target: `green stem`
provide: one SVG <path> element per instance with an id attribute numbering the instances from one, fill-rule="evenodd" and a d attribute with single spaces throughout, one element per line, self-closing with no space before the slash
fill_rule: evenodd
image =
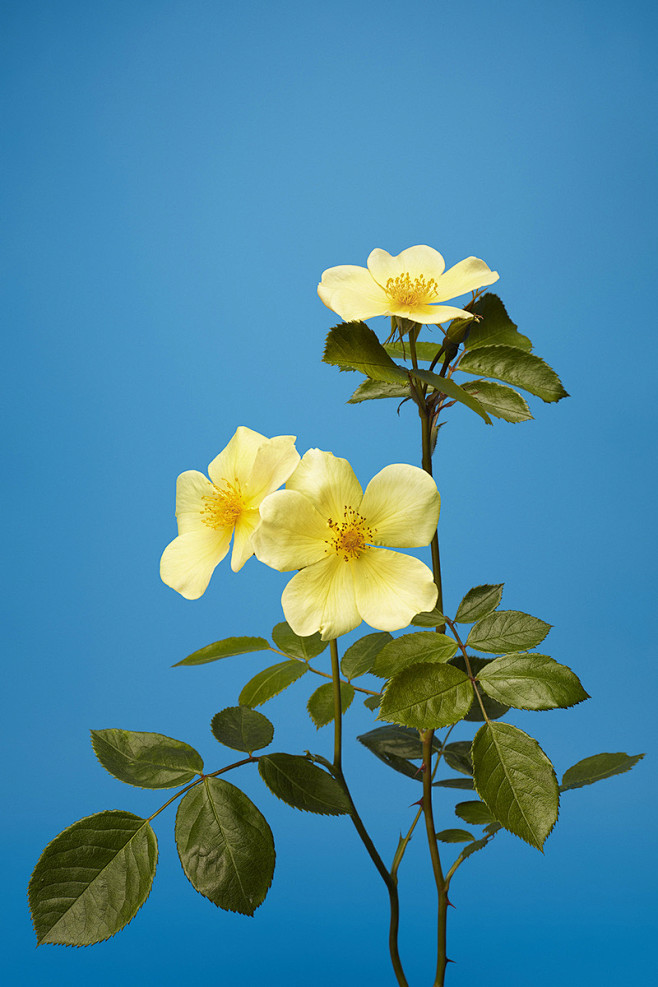
<path id="1" fill-rule="evenodd" d="M 425 819 L 428 843 L 438 898 L 437 945 L 437 964 L 435 980 L 433 987 L 443 987 L 447 961 L 446 952 L 447 912 L 448 902 L 446 885 L 440 859 L 433 815 L 432 798 L 432 773 L 431 768 L 432 746 L 434 731 L 428 730 L 421 733 L 421 737 L 423 745 L 423 795 L 422 806 Z"/>
<path id="2" fill-rule="evenodd" d="M 333 767 L 335 776 L 342 786 L 350 805 L 350 816 L 357 832 L 388 890 L 390 904 L 389 949 L 391 961 L 399 987 L 409 987 L 403 970 L 399 954 L 398 943 L 399 915 L 399 901 L 396 882 L 385 866 L 370 837 L 357 811 L 342 770 L 342 716 L 340 686 L 340 670 L 337 644 L 335 639 L 330 641 L 334 704 L 334 758 Z"/>
<path id="3" fill-rule="evenodd" d="M 425 409 L 419 409 L 422 427 L 422 468 L 431 476 L 433 476 L 431 442 L 431 417 L 426 407 Z M 434 578 L 438 590 L 437 607 L 439 611 L 443 613 L 442 577 L 439 551 L 438 528 L 432 539 L 431 546 L 431 553 Z M 439 627 L 438 632 L 443 633 L 445 627 Z"/>
<path id="4" fill-rule="evenodd" d="M 151 821 L 173 802 L 185 794 L 194 787 L 201 783 L 207 777 L 215 777 L 242 765 L 249 763 L 256 763 L 260 758 L 251 756 L 208 774 L 201 774 L 199 778 L 189 784 L 177 792 L 165 803 L 149 817 L 147 821 Z"/>

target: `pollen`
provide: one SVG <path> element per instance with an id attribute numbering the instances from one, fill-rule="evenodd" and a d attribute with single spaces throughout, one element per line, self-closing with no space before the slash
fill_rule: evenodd
<path id="1" fill-rule="evenodd" d="M 366 548 L 368 542 L 372 542 L 374 535 L 373 530 L 368 526 L 365 518 L 352 508 L 345 505 L 342 522 L 328 519 L 328 524 L 331 530 L 331 536 L 325 540 L 327 553 L 334 552 L 343 558 L 346 563 L 358 558 Z"/>
<path id="2" fill-rule="evenodd" d="M 245 500 L 236 479 L 234 483 L 224 480 L 221 486 L 213 484 L 213 491 L 202 498 L 204 504 L 201 515 L 204 524 L 213 529 L 218 529 L 229 526 L 233 528 L 245 508 Z"/>
<path id="3" fill-rule="evenodd" d="M 436 299 L 438 288 L 437 281 L 433 277 L 428 280 L 421 274 L 412 279 L 410 273 L 406 272 L 394 277 L 389 278 L 386 283 L 385 290 L 392 302 L 399 307 L 412 307 L 430 302 Z"/>

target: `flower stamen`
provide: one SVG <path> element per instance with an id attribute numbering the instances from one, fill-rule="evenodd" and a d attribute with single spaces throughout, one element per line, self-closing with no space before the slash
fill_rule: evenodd
<path id="1" fill-rule="evenodd" d="M 332 532 L 331 537 L 325 540 L 328 553 L 332 551 L 341 556 L 345 562 L 357 559 L 365 549 L 368 542 L 373 542 L 374 532 L 367 524 L 365 517 L 361 515 L 354 509 L 344 505 L 343 521 L 337 522 L 330 518 L 327 522 Z"/>
<path id="2" fill-rule="evenodd" d="M 395 277 L 389 277 L 386 283 L 385 290 L 392 302 L 399 307 L 411 307 L 430 302 L 437 297 L 438 285 L 434 277 L 427 280 L 423 274 L 417 275 L 413 280 L 407 271 Z"/>
<path id="3" fill-rule="evenodd" d="M 225 479 L 221 488 L 213 483 L 214 490 L 209 494 L 203 496 L 204 507 L 201 512 L 201 517 L 204 524 L 213 529 L 218 529 L 229 526 L 234 527 L 245 508 L 245 501 L 237 480 L 233 484 Z"/>

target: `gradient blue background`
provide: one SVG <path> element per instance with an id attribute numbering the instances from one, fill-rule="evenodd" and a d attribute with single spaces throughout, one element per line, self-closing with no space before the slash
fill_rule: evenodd
<path id="1" fill-rule="evenodd" d="M 513 717 L 536 735 L 561 772 L 582 757 L 604 750 L 646 751 L 655 735 L 654 640 L 655 384 L 655 6 L 648 2 L 331 2 L 39 2 L 2 3 L 3 134 L 10 149 L 3 185 L 7 236 L 3 418 L 7 432 L 3 594 L 7 631 L 4 714 L 5 888 L 5 983 L 33 985 L 235 983 L 393 984 L 387 965 L 385 892 L 348 823 L 294 812 L 266 793 L 253 770 L 236 777 L 269 817 L 280 861 L 270 895 L 253 920 L 223 913 L 192 891 L 172 850 L 172 809 L 155 820 L 162 853 L 152 896 L 132 924 L 109 943 L 83 950 L 35 946 L 24 896 L 29 874 L 44 844 L 75 819 L 114 806 L 149 815 L 161 796 L 123 786 L 98 767 L 88 740 L 89 727 L 160 731 L 198 746 L 210 770 L 226 762 L 207 723 L 268 660 L 258 654 L 192 670 L 169 667 L 192 650 L 227 635 L 267 632 L 281 617 L 279 595 L 287 578 L 251 561 L 237 577 L 223 564 L 200 602 L 186 602 L 158 581 L 158 556 L 174 534 L 174 484 L 179 471 L 205 467 L 242 423 L 270 435 L 295 432 L 300 450 L 316 445 L 349 458 L 363 482 L 389 461 L 418 461 L 417 419 L 406 406 L 398 419 L 393 403 L 347 406 L 355 381 L 319 363 L 325 334 L 336 320 L 314 293 L 323 268 L 363 262 L 374 245 L 396 252 L 416 242 L 434 245 L 453 263 L 474 253 L 500 272 L 499 290 L 512 316 L 561 375 L 572 397 L 556 406 L 533 400 L 536 422 L 488 428 L 466 409 L 454 408 L 437 453 L 447 607 L 475 583 L 506 581 L 505 603 L 554 623 L 546 651 L 576 669 L 593 699 L 574 710 Z M 450 987 L 575 984 L 641 985 L 651 978 L 653 764 L 648 758 L 630 774 L 565 795 L 559 824 L 541 855 L 505 833 L 463 867 L 455 884 L 450 922 Z M 350 744 L 345 764 L 368 825 L 387 860 L 411 816 L 417 788 Z M 400 874 L 404 912 L 401 945 L 412 985 L 432 982 L 434 918 L 425 847 L 418 837 Z M 311 683 L 303 680 L 263 709 L 276 723 L 278 749 L 330 751 L 330 729 L 316 732 L 303 710 Z M 361 707 L 345 717 L 348 739 L 372 724 Z M 441 826 L 451 825 L 450 792 L 437 811 Z"/>

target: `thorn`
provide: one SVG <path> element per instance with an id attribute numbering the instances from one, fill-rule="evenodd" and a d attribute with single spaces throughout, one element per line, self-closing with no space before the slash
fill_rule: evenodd
<path id="1" fill-rule="evenodd" d="M 457 964 L 455 963 L 457 962 L 449 958 L 446 958 L 446 964 L 449 963 Z"/>
<path id="2" fill-rule="evenodd" d="M 411 803 L 409 807 L 413 807 L 413 806 L 417 805 L 422 807 L 423 803 L 423 798 L 419 799 L 419 800 L 413 803 Z"/>
<path id="3" fill-rule="evenodd" d="M 446 902 L 449 907 L 452 907 L 456 909 L 456 907 L 449 899 L 447 895 L 446 896 Z"/>

